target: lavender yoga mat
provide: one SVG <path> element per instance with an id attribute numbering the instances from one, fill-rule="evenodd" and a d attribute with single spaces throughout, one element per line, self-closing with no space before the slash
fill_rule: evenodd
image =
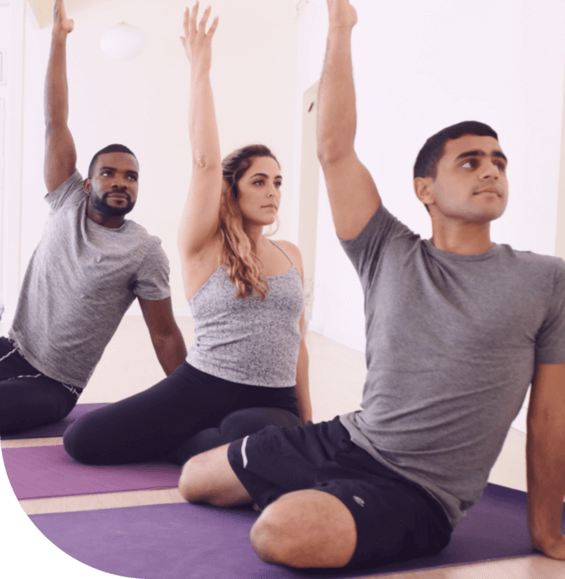
<path id="1" fill-rule="evenodd" d="M 247 535 L 258 514 L 249 509 L 223 509 L 185 504 L 157 505 L 70 513 L 35 515 L 30 517 L 37 527 L 58 547 L 80 561 L 100 570 L 124 576 L 148 579 L 247 579 L 306 579 L 326 577 L 348 578 L 454 565 L 533 554 L 526 526 L 526 493 L 490 484 L 480 500 L 454 532 L 450 545 L 437 556 L 381 566 L 367 566 L 346 570 L 323 571 L 319 570 L 300 571 L 264 563 L 254 554 Z"/>
<path id="2" fill-rule="evenodd" d="M 3 449 L 4 464 L 11 484 L 18 500 L 125 491 L 172 488 L 177 486 L 181 468 L 167 463 L 148 463 L 120 466 L 87 466 L 75 461 L 67 454 L 62 446 L 52 446 L 16 448 Z"/>
<path id="3" fill-rule="evenodd" d="M 31 429 L 25 431 L 12 434 L 2 435 L 3 440 L 40 438 L 55 437 L 59 437 L 63 435 L 67 427 L 76 419 L 93 410 L 107 405 L 107 403 L 91 403 L 89 404 L 77 404 L 68 416 L 64 419 L 56 423 Z"/>

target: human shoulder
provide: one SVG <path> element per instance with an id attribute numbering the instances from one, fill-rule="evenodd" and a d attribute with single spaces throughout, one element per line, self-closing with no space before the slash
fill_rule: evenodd
<path id="1" fill-rule="evenodd" d="M 67 205 L 77 205 L 87 197 L 83 187 L 84 179 L 78 170 L 75 170 L 75 172 L 52 192 L 46 194 L 45 197 L 46 202 L 50 205 L 52 211 L 55 211 Z"/>
<path id="2" fill-rule="evenodd" d="M 303 266 L 302 255 L 300 250 L 298 246 L 291 242 L 286 240 L 272 240 L 276 245 L 285 252 L 300 272 L 302 272 Z"/>
<path id="3" fill-rule="evenodd" d="M 505 258 L 524 265 L 552 272 L 565 273 L 565 261 L 560 257 L 536 253 L 531 251 L 519 250 L 515 250 L 509 245 L 500 245 L 500 254 Z"/>

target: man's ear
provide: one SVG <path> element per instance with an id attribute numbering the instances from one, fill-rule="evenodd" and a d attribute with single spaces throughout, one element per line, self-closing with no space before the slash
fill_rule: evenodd
<path id="1" fill-rule="evenodd" d="M 433 193 L 433 187 L 432 189 L 433 179 L 429 176 L 427 177 L 416 177 L 413 182 L 414 186 L 414 190 L 417 197 L 424 205 L 428 206 L 435 203 L 435 197 Z"/>
<path id="2" fill-rule="evenodd" d="M 92 179 L 88 178 L 83 181 L 83 188 L 86 194 L 89 195 L 90 195 L 91 180 Z"/>

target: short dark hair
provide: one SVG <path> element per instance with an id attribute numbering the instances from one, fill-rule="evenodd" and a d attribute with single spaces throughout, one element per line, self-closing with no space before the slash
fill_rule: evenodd
<path id="1" fill-rule="evenodd" d="M 491 127 L 483 123 L 476 121 L 465 121 L 445 128 L 427 139 L 424 145 L 418 154 L 414 166 L 414 178 L 421 177 L 429 177 L 436 178 L 438 164 L 444 153 L 445 143 L 449 140 L 456 139 L 465 135 L 490 136 L 498 140 L 498 135 Z"/>
<path id="2" fill-rule="evenodd" d="M 96 153 L 93 157 L 89 166 L 88 173 L 88 178 L 92 178 L 97 159 L 100 155 L 108 153 L 117 152 L 126 153 L 131 155 L 137 159 L 134 153 L 127 147 L 123 145 L 119 144 L 112 144 L 105 147 Z"/>

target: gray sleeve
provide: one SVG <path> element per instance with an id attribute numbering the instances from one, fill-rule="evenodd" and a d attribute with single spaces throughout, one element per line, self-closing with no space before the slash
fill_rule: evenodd
<path id="1" fill-rule="evenodd" d="M 46 202 L 50 205 L 51 211 L 56 211 L 67 205 L 78 205 L 82 200 L 86 194 L 83 188 L 83 179 L 81 175 L 78 171 L 75 171 L 71 177 L 70 177 L 56 189 L 45 197 Z"/>
<path id="2" fill-rule="evenodd" d="M 170 297 L 169 276 L 170 270 L 168 258 L 161 246 L 161 242 L 158 237 L 151 236 L 149 244 L 149 248 L 137 272 L 134 284 L 131 289 L 136 296 L 142 299 L 149 300 L 161 300 Z"/>
<path id="3" fill-rule="evenodd" d="M 536 340 L 536 360 L 541 363 L 548 364 L 561 363 L 565 363 L 565 261 L 559 259 L 556 269 L 552 296 L 548 314 L 538 333 Z"/>
<path id="4" fill-rule="evenodd" d="M 394 239 L 403 236 L 410 236 L 417 237 L 413 232 L 390 213 L 382 203 L 358 236 L 350 240 L 340 240 L 341 245 L 352 262 L 364 286 L 366 280 L 372 278 L 374 272 L 385 247 Z"/>

